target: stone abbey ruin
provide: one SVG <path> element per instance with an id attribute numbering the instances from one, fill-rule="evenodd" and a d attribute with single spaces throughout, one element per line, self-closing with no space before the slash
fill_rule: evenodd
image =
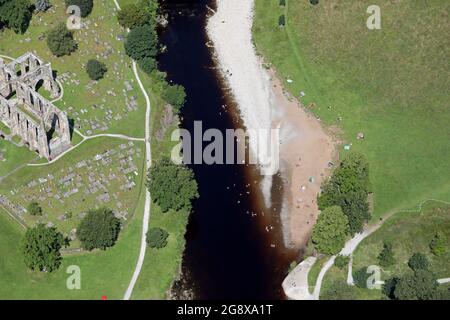
<path id="1" fill-rule="evenodd" d="M 40 155 L 50 160 L 65 150 L 70 146 L 70 128 L 67 115 L 38 93 L 38 89 L 41 87 L 49 92 L 52 98 L 56 98 L 59 94 L 60 88 L 54 78 L 51 63 L 46 63 L 33 53 L 28 53 L 6 64 L 0 57 L 0 134 L 2 138 L 9 138 L 9 136 L 20 136 L 21 142 Z M 10 130 L 10 135 L 2 131 L 2 123 Z"/>

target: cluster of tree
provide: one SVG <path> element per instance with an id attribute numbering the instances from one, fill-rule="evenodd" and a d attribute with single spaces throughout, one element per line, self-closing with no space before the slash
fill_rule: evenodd
<path id="1" fill-rule="evenodd" d="M 29 269 L 46 272 L 51 272 L 55 270 L 60 266 L 62 258 L 61 255 L 60 250 L 63 246 L 67 246 L 69 242 L 62 234 L 57 231 L 55 227 L 48 227 L 43 224 L 38 224 L 37 226 L 28 229 L 22 242 L 22 250 L 24 257 L 24 261 Z"/>
<path id="2" fill-rule="evenodd" d="M 67 8 L 71 6 L 77 6 L 81 9 L 80 10 L 81 17 L 85 18 L 86 17 L 92 12 L 93 6 L 93 0 L 65 0 L 65 4 Z"/>
<path id="3" fill-rule="evenodd" d="M 335 258 L 334 265 L 341 270 L 343 269 L 349 264 L 350 258 L 348 255 L 339 255 Z"/>
<path id="4" fill-rule="evenodd" d="M 433 300 L 450 299 L 450 293 L 447 289 L 440 287 L 436 280 L 436 275 L 430 271 L 431 264 L 427 256 L 422 253 L 414 253 L 407 262 L 412 272 L 409 273 L 400 277 L 393 277 L 384 282 L 383 292 L 389 299 L 406 300 Z"/>
<path id="5" fill-rule="evenodd" d="M 351 236 L 361 231 L 364 225 L 370 218 L 369 206 L 367 198 L 370 191 L 369 172 L 368 162 L 362 154 L 356 153 L 350 153 L 341 163 L 339 167 L 334 172 L 329 181 L 324 184 L 322 193 L 319 195 L 318 200 L 319 209 L 322 210 L 331 206 L 340 206 L 345 214 L 348 218 Z"/>
<path id="6" fill-rule="evenodd" d="M 67 29 L 66 24 L 61 23 L 52 29 L 47 33 L 47 44 L 50 50 L 55 56 L 60 57 L 65 55 L 69 55 L 75 51 L 78 46 L 77 42 L 73 39 L 73 32 Z"/>
<path id="7" fill-rule="evenodd" d="M 168 243 L 167 239 L 169 235 L 167 231 L 161 228 L 155 227 L 157 228 L 152 228 L 147 232 L 146 237 L 146 241 L 148 245 L 152 248 L 160 249 L 166 247 L 167 243 Z"/>
<path id="8" fill-rule="evenodd" d="M 5 27 L 12 30 L 17 33 L 24 33 L 27 29 L 31 20 L 32 16 L 33 5 L 30 0 L 0 0 L 0 28 Z"/>
<path id="9" fill-rule="evenodd" d="M 116 218 L 112 210 L 105 208 L 99 208 L 101 209 L 89 211 L 80 223 L 77 229 L 77 236 L 80 241 L 83 248 L 87 250 L 92 250 L 97 248 L 103 250 L 114 245 L 118 237 L 121 226 L 120 220 Z"/>
<path id="10" fill-rule="evenodd" d="M 198 198 L 198 186 L 193 174 L 192 170 L 182 165 L 176 165 L 169 158 L 164 158 L 156 163 L 150 168 L 147 179 L 147 186 L 155 201 L 161 208 L 164 213 L 171 209 L 177 211 L 182 209 L 186 210 L 190 210 L 192 200 Z"/>
<path id="11" fill-rule="evenodd" d="M 329 254 L 337 254 L 343 247 L 349 233 L 349 222 L 348 217 L 344 214 L 339 206 L 332 206 L 323 210 L 320 214 L 317 222 L 313 229 L 312 240 L 317 250 L 322 253 Z"/>
<path id="12" fill-rule="evenodd" d="M 357 296 L 354 287 L 347 285 L 347 283 L 340 281 L 335 281 L 333 282 L 332 282 L 329 288 L 322 294 L 320 298 L 324 300 L 353 300 L 357 299 Z"/>
<path id="13" fill-rule="evenodd" d="M 156 58 L 159 52 L 159 41 L 156 29 L 158 21 L 158 2 L 154 0 L 142 0 L 137 3 L 125 5 L 118 13 L 118 22 L 125 28 L 131 29 L 125 41 L 125 53 L 137 62 L 141 70 L 150 75 L 157 70 L 157 65 Z M 177 85 L 170 85 L 166 83 L 163 87 L 162 94 L 163 99 L 174 107 L 177 113 L 185 103 L 186 95 L 184 87 Z"/>
<path id="14" fill-rule="evenodd" d="M 103 78 L 105 73 L 107 72 L 107 68 L 105 64 L 99 61 L 94 59 L 90 59 L 87 63 L 86 66 L 86 70 L 90 79 L 94 80 L 98 80 Z"/>

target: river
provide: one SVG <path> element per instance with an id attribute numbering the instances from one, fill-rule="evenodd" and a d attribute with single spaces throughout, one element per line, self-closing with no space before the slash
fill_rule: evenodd
<path id="1" fill-rule="evenodd" d="M 255 166 L 245 165 L 213 165 L 200 164 L 191 166 L 199 185 L 200 198 L 194 202 L 186 234 L 186 244 L 181 271 L 181 279 L 174 286 L 174 295 L 180 297 L 185 290 L 190 290 L 195 299 L 280 299 L 284 298 L 281 287 L 282 281 L 287 273 L 290 262 L 297 258 L 297 253 L 287 249 L 283 245 L 279 215 L 281 192 L 280 181 L 275 177 L 272 190 L 274 200 L 271 208 L 265 208 L 259 184 L 260 178 L 258 170 Z M 207 6 L 215 8 L 214 0 L 167 0 L 160 2 L 163 10 L 168 16 L 168 26 L 160 31 L 160 39 L 166 50 L 159 58 L 159 66 L 162 71 L 167 72 L 169 81 L 185 86 L 187 94 L 187 101 L 181 113 L 181 127 L 194 133 L 194 121 L 202 121 L 203 130 L 215 128 L 223 132 L 227 129 L 243 128 L 235 103 L 217 71 L 212 52 L 209 47 L 205 29 L 207 15 L 211 13 Z"/>

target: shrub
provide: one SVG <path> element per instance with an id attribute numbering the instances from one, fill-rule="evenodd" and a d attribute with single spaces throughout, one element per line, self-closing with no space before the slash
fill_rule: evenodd
<path id="1" fill-rule="evenodd" d="M 349 256 L 339 255 L 335 258 L 334 266 L 335 265 L 337 267 L 342 270 L 343 269 L 349 264 L 350 258 Z"/>
<path id="2" fill-rule="evenodd" d="M 313 229 L 312 240 L 319 252 L 327 254 L 337 254 L 343 247 L 349 230 L 348 219 L 346 215 L 342 212 L 341 208 L 337 206 L 326 208 L 326 209 L 320 213 L 318 220 Z"/>
<path id="3" fill-rule="evenodd" d="M 150 57 L 146 57 L 138 61 L 139 66 L 143 72 L 144 71 L 147 74 L 151 74 L 153 71 L 157 69 L 157 66 L 156 61 L 154 58 Z"/>
<path id="4" fill-rule="evenodd" d="M 66 55 L 69 55 L 77 49 L 77 44 L 73 37 L 73 32 L 69 31 L 64 23 L 60 23 L 55 28 L 48 32 L 47 37 L 47 44 L 50 50 L 54 55 L 58 57 Z"/>
<path id="5" fill-rule="evenodd" d="M 77 230 L 77 236 L 81 243 L 83 248 L 87 250 L 92 250 L 96 248 L 105 249 L 114 245 L 118 237 L 120 230 L 120 220 L 116 218 L 111 210 L 106 208 L 102 208 L 97 210 L 90 210 L 82 220 Z"/>
<path id="6" fill-rule="evenodd" d="M 125 42 L 125 50 L 128 56 L 137 61 L 138 61 L 144 58 L 150 57 L 154 58 L 158 52 L 158 41 L 157 36 L 153 28 L 147 25 L 143 26 L 140 26 L 133 29 L 129 33 Z"/>
<path id="7" fill-rule="evenodd" d="M 85 18 L 86 17 L 92 12 L 93 6 L 93 0 L 65 0 L 66 7 L 68 7 L 72 5 L 78 6 L 80 9 L 81 13 L 81 17 Z"/>
<path id="8" fill-rule="evenodd" d="M 122 27 L 132 29 L 138 26 L 142 26 L 151 22 L 151 17 L 150 13 L 142 8 L 141 5 L 135 4 L 130 4 L 123 6 L 122 10 L 119 11 L 117 15 L 119 23 Z"/>
<path id="9" fill-rule="evenodd" d="M 184 104 L 185 102 L 186 97 L 186 93 L 184 87 L 180 85 L 167 85 L 164 90 L 163 95 L 163 99 L 170 104 L 178 111 L 179 111 Z"/>
<path id="10" fill-rule="evenodd" d="M 31 213 L 29 214 L 34 216 L 37 215 L 42 215 L 42 209 L 40 205 L 36 202 L 31 202 L 28 207 L 28 212 Z"/>
<path id="11" fill-rule="evenodd" d="M 395 262 L 394 254 L 393 252 L 392 243 L 388 242 L 383 243 L 383 248 L 378 257 L 379 264 L 383 267 L 387 267 L 393 265 Z"/>
<path id="12" fill-rule="evenodd" d="M 319 2 L 319 0 L 310 0 L 310 4 L 313 5 L 317 5 Z"/>
<path id="13" fill-rule="evenodd" d="M 164 158 L 150 168 L 147 179 L 147 186 L 155 201 L 161 208 L 164 213 L 171 209 L 176 211 L 183 209 L 190 210 L 191 206 L 191 200 L 198 198 L 198 187 L 193 174 L 192 170 L 182 165 L 176 165 L 166 158 Z"/>
<path id="14" fill-rule="evenodd" d="M 160 249 L 166 247 L 167 243 L 167 239 L 169 235 L 168 232 L 163 229 L 159 228 L 151 228 L 147 233 L 146 238 L 147 244 L 152 248 Z"/>
<path id="15" fill-rule="evenodd" d="M 28 229 L 22 242 L 22 250 L 24 257 L 24 261 L 27 267 L 33 270 L 51 272 L 55 270 L 60 266 L 62 258 L 61 257 L 60 250 L 63 245 L 67 245 L 68 243 L 61 233 L 57 232 L 56 227 L 47 227 L 43 224 L 39 224 L 33 228 Z"/>
<path id="16" fill-rule="evenodd" d="M 280 0 L 279 3 L 280 6 L 285 6 L 286 4 L 286 0 Z"/>
<path id="17" fill-rule="evenodd" d="M 279 18 L 278 23 L 280 27 L 284 27 L 286 23 L 286 20 L 285 15 L 281 15 Z"/>
<path id="18" fill-rule="evenodd" d="M 98 80 L 104 77 L 104 75 L 107 71 L 107 68 L 105 64 L 94 59 L 92 59 L 88 61 L 86 66 L 86 70 L 91 80 Z"/>
<path id="19" fill-rule="evenodd" d="M 19 33 L 23 34 L 27 29 L 29 25 L 30 21 L 32 17 L 32 3 L 28 0 L 23 0 L 5 1 L 0 0 L 0 26 L 4 25 L 8 28 L 13 30 L 15 33 Z"/>
<path id="20" fill-rule="evenodd" d="M 420 270 L 426 270 L 429 268 L 430 264 L 427 257 L 424 254 L 420 253 L 414 253 L 412 257 L 410 258 L 408 262 L 408 266 L 413 270 L 415 271 Z"/>
<path id="21" fill-rule="evenodd" d="M 367 273 L 367 268 L 365 267 L 360 269 L 355 272 L 354 273 L 353 277 L 355 285 L 360 288 L 367 288 L 367 281 L 370 276 L 370 273 Z"/>
<path id="22" fill-rule="evenodd" d="M 445 254 L 447 252 L 448 248 L 448 240 L 446 235 L 442 231 L 438 231 L 435 235 L 433 239 L 430 244 L 430 248 L 433 254 L 437 256 L 441 256 Z"/>

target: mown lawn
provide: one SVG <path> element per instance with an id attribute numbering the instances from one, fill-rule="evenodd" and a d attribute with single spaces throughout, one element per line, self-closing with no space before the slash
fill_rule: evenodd
<path id="1" fill-rule="evenodd" d="M 366 154 L 369 160 L 374 194 L 374 220 L 393 210 L 413 207 L 426 198 L 450 199 L 449 162 L 450 115 L 449 108 L 450 66 L 448 60 L 448 48 L 450 44 L 447 30 L 449 21 L 450 3 L 438 0 L 425 1 L 378 1 L 382 16 L 382 30 L 370 30 L 366 28 L 367 7 L 374 3 L 370 1 L 334 0 L 322 1 L 314 7 L 306 0 L 287 1 L 287 7 L 279 7 L 279 0 L 257 0 L 254 36 L 257 48 L 276 69 L 290 92 L 298 98 L 301 91 L 306 93 L 302 101 L 326 126 L 340 127 L 339 139 L 346 143 L 352 143 L 352 149 Z M 283 28 L 278 27 L 278 19 L 283 13 L 287 18 L 287 26 Z M 365 140 L 356 140 L 357 132 L 365 133 Z"/>

